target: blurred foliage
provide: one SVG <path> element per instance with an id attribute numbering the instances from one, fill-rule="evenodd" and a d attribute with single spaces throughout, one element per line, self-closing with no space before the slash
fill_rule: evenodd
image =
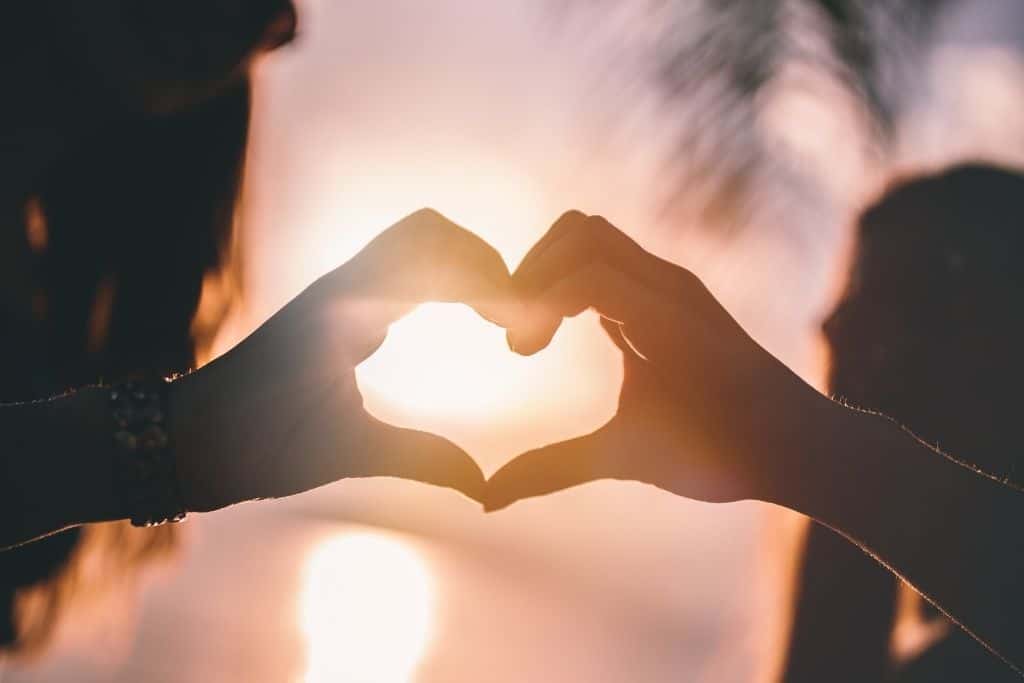
<path id="1" fill-rule="evenodd" d="M 891 127 L 894 111 L 892 103 L 887 101 L 877 84 L 879 67 L 886 54 L 897 56 L 908 48 L 912 50 L 926 40 L 935 21 L 951 2 L 949 0 L 815 0 L 832 27 L 833 49 L 855 80 L 868 105 L 886 128 Z M 884 31 L 886 23 L 896 31 Z"/>
<path id="2" fill-rule="evenodd" d="M 777 145 L 765 140 L 758 116 L 783 88 L 804 88 L 803 96 L 821 100 L 824 107 L 846 108 L 850 119 L 865 121 L 863 141 L 884 155 L 906 96 L 906 79 L 914 78 L 935 22 L 952 0 L 631 0 L 633 22 L 656 26 L 655 37 L 645 48 L 653 57 L 653 81 L 676 124 L 672 162 L 682 175 L 674 185 L 691 211 L 696 201 L 701 207 L 701 219 L 717 227 L 747 223 L 759 198 L 812 191 L 811 182 L 778 155 Z M 555 0 L 563 5 L 587 9 L 601 21 L 623 23 L 622 3 L 617 0 Z M 611 34 L 635 35 L 630 26 L 611 26 Z M 792 73 L 814 73 L 818 79 L 779 78 Z M 778 192 L 780 182 L 788 184 L 785 192 Z"/>

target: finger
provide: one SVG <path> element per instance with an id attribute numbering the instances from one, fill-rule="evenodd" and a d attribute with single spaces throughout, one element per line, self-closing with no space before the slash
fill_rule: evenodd
<path id="1" fill-rule="evenodd" d="M 402 478 L 454 489 L 476 500 L 481 501 L 485 481 L 482 471 L 469 455 L 448 440 L 435 435 L 397 427 L 381 421 L 366 412 L 353 373 L 347 373 L 336 378 L 325 392 L 304 397 L 305 405 L 300 404 L 298 418 L 293 420 L 279 445 L 265 444 L 267 453 L 262 465 L 242 474 L 259 480 L 258 497 L 279 497 L 301 492 L 341 479 L 385 476 Z"/>
<path id="2" fill-rule="evenodd" d="M 575 316 L 587 309 L 594 309 L 603 317 L 637 330 L 650 326 L 658 317 L 657 308 L 660 304 L 658 293 L 649 290 L 627 275 L 597 261 L 570 273 L 524 303 L 524 321 L 509 331 L 510 344 L 517 353 L 528 355 L 535 353 L 549 344 L 562 319 Z"/>
<path id="3" fill-rule="evenodd" d="M 607 466 L 609 462 L 610 430 L 607 426 L 589 435 L 551 445 L 522 454 L 508 463 L 496 472 L 487 483 L 483 503 L 486 511 L 500 510 L 522 499 L 545 495 L 590 482 L 614 476 L 614 469 Z"/>
<path id="4" fill-rule="evenodd" d="M 574 269 L 584 267 L 594 261 L 600 261 L 631 276 L 637 281 L 662 291 L 668 291 L 678 287 L 685 274 L 685 270 L 648 252 L 627 235 L 600 216 L 586 216 L 577 212 L 570 212 L 561 218 L 530 254 L 523 260 L 513 277 L 517 290 L 526 297 L 544 289 Z"/>
<path id="5" fill-rule="evenodd" d="M 348 299 L 368 304 L 380 315 L 385 315 L 389 321 L 400 317 L 417 305 L 429 301 L 466 303 L 488 320 L 504 326 L 513 324 L 520 312 L 517 298 L 512 292 L 510 276 L 506 264 L 498 252 L 478 236 L 432 210 L 423 210 L 410 215 L 381 234 L 347 264 L 325 278 L 326 288 L 334 294 L 344 294 Z"/>
<path id="6" fill-rule="evenodd" d="M 667 295 L 672 298 L 687 286 L 692 275 L 687 271 L 646 252 L 637 243 L 599 216 L 586 216 L 578 212 L 570 212 L 562 216 L 522 262 L 513 277 L 515 288 L 526 302 L 557 286 L 557 282 L 571 277 L 575 271 L 588 270 L 600 286 L 605 277 L 602 273 L 617 271 L 629 277 L 633 282 L 646 286 L 650 291 L 636 292 L 635 307 L 641 307 L 641 302 Z M 506 333 L 510 348 L 523 355 L 533 354 L 547 346 L 561 324 L 562 316 L 543 307 L 526 304 L 522 324 Z M 608 317 L 616 317 L 608 312 L 610 299 L 605 301 L 604 312 L 595 300 L 592 305 Z"/>
<path id="7" fill-rule="evenodd" d="M 602 327 L 613 344 L 624 354 L 634 354 L 635 350 L 630 346 L 623 333 L 621 323 L 609 319 L 602 316 L 599 320 Z"/>
<path id="8" fill-rule="evenodd" d="M 587 219 L 586 215 L 579 211 L 572 210 L 565 213 L 557 219 L 543 236 L 534 244 L 523 258 L 516 270 L 517 275 L 522 273 L 524 269 L 529 270 L 531 264 L 538 259 L 545 250 L 553 243 L 561 238 Z"/>
<path id="9" fill-rule="evenodd" d="M 433 301 L 465 303 L 473 308 L 479 315 L 499 326 L 506 327 L 517 324 L 521 317 L 521 306 L 520 299 L 513 289 L 510 275 L 504 260 L 494 248 L 476 235 L 461 228 L 453 228 L 450 234 L 446 231 L 436 245 L 436 261 L 434 267 L 424 261 L 422 267 L 426 272 L 433 268 L 433 273 L 423 272 L 421 276 L 430 281 L 429 295 Z"/>
<path id="10" fill-rule="evenodd" d="M 374 477 L 379 476 L 396 477 L 453 489 L 477 501 L 482 503 L 485 486 L 485 478 L 477 463 L 463 450 L 446 439 L 436 435 L 392 426 L 367 415 L 367 436 L 364 455 L 348 476 L 359 477 Z"/>

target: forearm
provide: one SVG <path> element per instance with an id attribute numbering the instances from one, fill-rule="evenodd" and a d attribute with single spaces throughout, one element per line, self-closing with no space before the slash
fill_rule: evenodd
<path id="1" fill-rule="evenodd" d="M 858 548 L 833 531 L 817 523 L 811 523 L 807 529 L 794 598 L 793 619 L 782 680 L 791 683 L 813 682 L 829 680 L 837 683 L 844 682 L 883 681 L 889 665 L 889 642 L 895 614 L 897 579 Z"/>
<path id="2" fill-rule="evenodd" d="M 123 517 L 113 487 L 110 416 L 105 390 L 85 389 L 76 393 L 40 402 L 0 405 L 0 549 L 23 543 L 83 523 L 114 520 Z"/>
<path id="3" fill-rule="evenodd" d="M 787 478 L 766 499 L 809 515 L 847 536 L 904 579 L 991 648 L 1019 668 L 1024 661 L 1024 584 L 1024 546 L 1017 522 L 1024 519 L 1024 495 L 933 450 L 885 417 L 857 412 L 828 401 L 804 414 L 805 436 L 785 454 L 775 454 L 792 465 Z M 993 576 L 992 563 L 986 559 L 997 552 L 1001 569 Z"/>

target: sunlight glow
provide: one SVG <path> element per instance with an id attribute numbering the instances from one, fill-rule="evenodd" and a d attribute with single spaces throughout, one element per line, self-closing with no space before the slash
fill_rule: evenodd
<path id="1" fill-rule="evenodd" d="M 430 640 L 435 610 L 435 589 L 431 574 L 420 556 L 407 544 L 380 532 L 344 533 L 331 538 L 315 549 L 308 560 L 304 588 L 300 604 L 301 627 L 308 644 L 306 683 L 405 683 L 411 680 Z"/>
<path id="2" fill-rule="evenodd" d="M 359 369 L 361 381 L 370 383 L 376 391 L 387 396 L 396 410 L 428 416 L 458 415 L 473 418 L 493 416 L 510 407 L 518 408 L 529 399 L 536 361 L 509 353 L 504 330 L 481 319 L 466 305 L 426 304 L 393 326 L 390 332 L 399 347 L 393 351 L 389 347 L 366 362 Z"/>
<path id="3" fill-rule="evenodd" d="M 471 451 L 487 471 L 522 450 L 590 431 L 604 422 L 614 410 L 621 373 L 619 357 L 594 319 L 570 321 L 545 351 L 529 359 L 511 353 L 506 343 L 504 330 L 482 319 L 465 305 L 429 303 L 392 325 L 384 345 L 356 371 L 367 409 L 378 418 L 397 425 L 439 433 Z M 557 216 L 557 211 L 545 204 L 535 180 L 492 159 L 469 156 L 458 163 L 431 165 L 411 159 L 378 172 L 364 165 L 357 176 L 336 168 L 338 192 L 328 200 L 310 204 L 304 223 L 316 232 L 316 251 L 293 263 L 307 273 L 325 271 L 351 257 L 381 229 L 418 208 L 431 205 L 461 225 L 469 226 L 498 250 L 512 269 Z"/>

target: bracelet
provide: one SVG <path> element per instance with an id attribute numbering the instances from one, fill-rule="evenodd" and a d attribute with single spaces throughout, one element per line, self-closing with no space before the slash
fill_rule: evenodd
<path id="1" fill-rule="evenodd" d="M 121 383 L 110 388 L 109 403 L 115 424 L 114 441 L 114 466 L 115 490 L 129 516 L 132 526 L 149 527 L 182 521 L 186 515 L 177 475 L 176 464 L 165 426 L 165 407 L 168 383 L 161 377 L 154 380 L 138 380 Z"/>

